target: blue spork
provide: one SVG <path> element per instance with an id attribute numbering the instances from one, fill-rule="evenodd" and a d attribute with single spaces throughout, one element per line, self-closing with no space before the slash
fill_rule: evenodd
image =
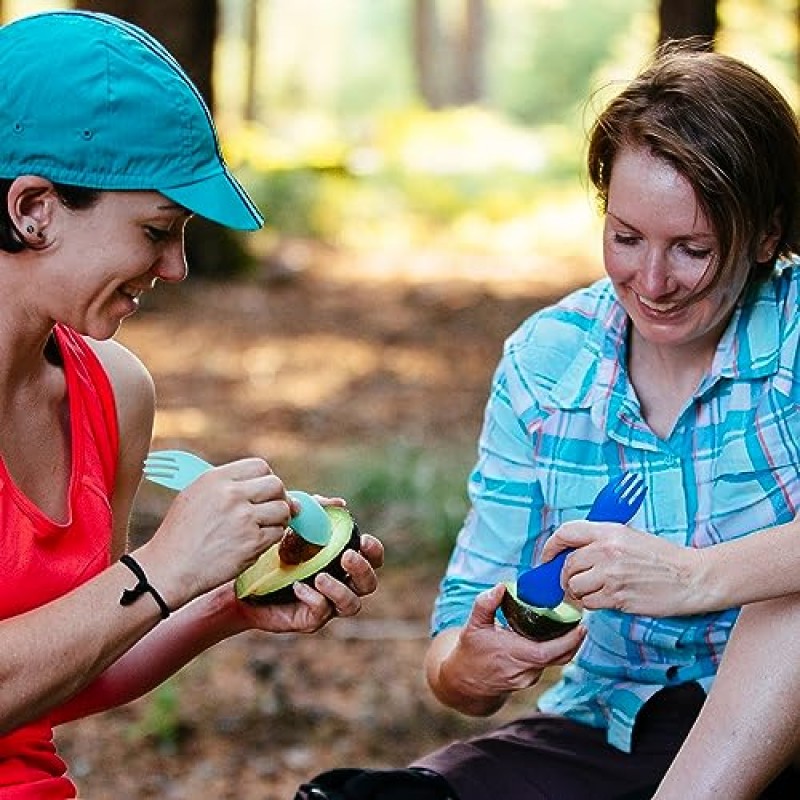
<path id="1" fill-rule="evenodd" d="M 586 518 L 591 521 L 614 522 L 625 524 L 636 514 L 644 499 L 647 489 L 638 473 L 623 472 L 599 492 Z M 567 548 L 551 560 L 526 571 L 517 580 L 517 596 L 527 604 L 542 608 L 553 608 L 563 600 L 564 591 L 561 585 L 561 574 L 565 559 L 575 548 Z"/>

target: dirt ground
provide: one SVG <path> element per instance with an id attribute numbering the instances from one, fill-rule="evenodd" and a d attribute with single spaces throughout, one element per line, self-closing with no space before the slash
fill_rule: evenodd
<path id="1" fill-rule="evenodd" d="M 180 446 L 217 461 L 254 452 L 266 455 L 288 482 L 308 487 L 315 466 L 358 443 L 379 445 L 399 437 L 434 447 L 475 440 L 491 375 L 504 338 L 528 313 L 592 276 L 591 266 L 554 274 L 531 261 L 530 266 L 385 253 L 364 260 L 351 254 L 317 250 L 298 242 L 286 244 L 247 285 L 223 286 L 190 281 L 179 287 L 161 287 L 142 312 L 126 323 L 119 338 L 147 363 L 157 383 L 159 402 L 155 447 Z M 336 766 L 400 766 L 432 748 L 515 714 L 536 692 L 518 698 L 492 721 L 467 719 L 444 709 L 431 698 L 420 669 L 427 642 L 427 620 L 442 564 L 390 565 L 381 570 L 380 587 L 357 618 L 337 620 L 315 636 L 272 636 L 248 634 L 223 643 L 198 658 L 164 688 L 121 709 L 65 726 L 58 731 L 59 745 L 84 798 L 95 800 L 211 798 L 246 800 L 291 800 L 298 784 L 319 771 Z M 139 498 L 134 536 L 148 537 L 170 500 L 167 490 L 145 486 Z M 393 531 L 373 531 L 391 548 Z"/>

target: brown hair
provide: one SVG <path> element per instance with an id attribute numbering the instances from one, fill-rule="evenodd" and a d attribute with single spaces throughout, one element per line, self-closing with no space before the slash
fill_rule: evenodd
<path id="1" fill-rule="evenodd" d="M 620 92 L 599 115 L 589 135 L 588 172 L 604 212 L 607 208 L 609 183 L 616 155 L 623 146 L 646 147 L 655 156 L 668 162 L 690 183 L 718 238 L 720 250 L 713 266 L 715 274 L 702 295 L 729 275 L 743 252 L 753 261 L 749 281 L 768 276 L 777 258 L 798 251 L 798 193 L 800 189 L 800 135 L 795 114 L 779 91 L 757 71 L 732 57 L 668 43 L 657 52 L 651 64 Z M 756 251 L 762 237 L 775 228 L 776 218 L 781 229 L 777 247 L 768 261 L 756 264 Z"/>

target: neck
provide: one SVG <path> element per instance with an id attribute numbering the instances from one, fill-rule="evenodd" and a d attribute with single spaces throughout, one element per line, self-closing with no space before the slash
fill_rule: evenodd
<path id="1" fill-rule="evenodd" d="M 655 434 L 662 438 L 667 438 L 674 427 L 679 416 L 709 370 L 716 350 L 694 350 L 690 348 L 662 348 L 656 347 L 632 334 L 629 358 L 629 373 L 631 382 L 640 404 L 643 417 Z"/>

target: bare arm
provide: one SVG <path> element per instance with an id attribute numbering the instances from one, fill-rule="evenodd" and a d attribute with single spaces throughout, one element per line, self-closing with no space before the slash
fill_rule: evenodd
<path id="1" fill-rule="evenodd" d="M 699 573 L 698 584 L 707 581 L 712 604 L 708 610 L 715 610 L 800 593 L 800 516 L 790 522 L 697 552 L 705 555 L 705 562 Z"/>
<path id="2" fill-rule="evenodd" d="M 794 595 L 745 607 L 736 625 L 708 699 L 689 735 L 655 795 L 653 800 L 719 800 L 750 800 L 758 795 L 800 749 L 800 596 Z"/>
<path id="3" fill-rule="evenodd" d="M 79 693 L 54 711 L 52 716 L 54 724 L 59 724 L 118 706 L 136 699 L 155 688 L 199 654 L 231 634 L 230 604 L 223 595 L 231 589 L 227 588 L 213 592 L 194 601 L 150 631 Z"/>
<path id="4" fill-rule="evenodd" d="M 159 620 L 159 608 L 148 595 L 126 608 L 118 604 L 122 591 L 137 582 L 126 566 L 115 563 L 97 577 L 47 605 L 0 623 L 0 733 L 6 732 L 49 711 L 88 684 L 150 630 Z M 178 609 L 194 598 L 230 580 L 280 537 L 290 514 L 283 486 L 262 459 L 246 459 L 214 470 L 177 498 L 156 535 L 135 554 L 152 584 L 157 587 L 172 609 Z M 114 555 L 118 555 L 124 545 L 127 516 L 138 479 L 129 464 L 140 456 L 142 444 L 149 436 L 149 426 L 128 452 L 128 469 L 120 468 L 121 492 L 115 499 Z M 130 396 L 140 403 L 152 397 L 150 379 L 129 360 L 129 374 L 136 388 Z"/>
<path id="5" fill-rule="evenodd" d="M 160 612 L 153 602 L 141 601 L 125 609 L 116 602 L 123 589 L 131 585 L 131 574 L 124 566 L 117 564 L 96 578 L 73 592 L 46 606 L 4 621 L 0 625 L 0 735 L 38 717 L 67 698 L 107 666 L 158 622 Z"/>
<path id="6" fill-rule="evenodd" d="M 157 686 L 202 652 L 230 636 L 252 629 L 274 632 L 299 632 L 312 633 L 331 621 L 334 607 L 338 617 L 352 616 L 360 611 L 362 596 L 372 593 L 377 585 L 375 570 L 383 563 L 383 547 L 377 539 L 364 534 L 359 554 L 350 550 L 343 555 L 342 563 L 350 577 L 347 585 L 324 574 L 318 575 L 314 588 L 299 583 L 295 588 L 297 603 L 259 607 L 240 602 L 235 597 L 233 585 L 229 583 L 196 599 L 150 632 L 78 694 L 55 712 L 53 719 L 56 724 L 108 709 L 134 700 Z"/>

